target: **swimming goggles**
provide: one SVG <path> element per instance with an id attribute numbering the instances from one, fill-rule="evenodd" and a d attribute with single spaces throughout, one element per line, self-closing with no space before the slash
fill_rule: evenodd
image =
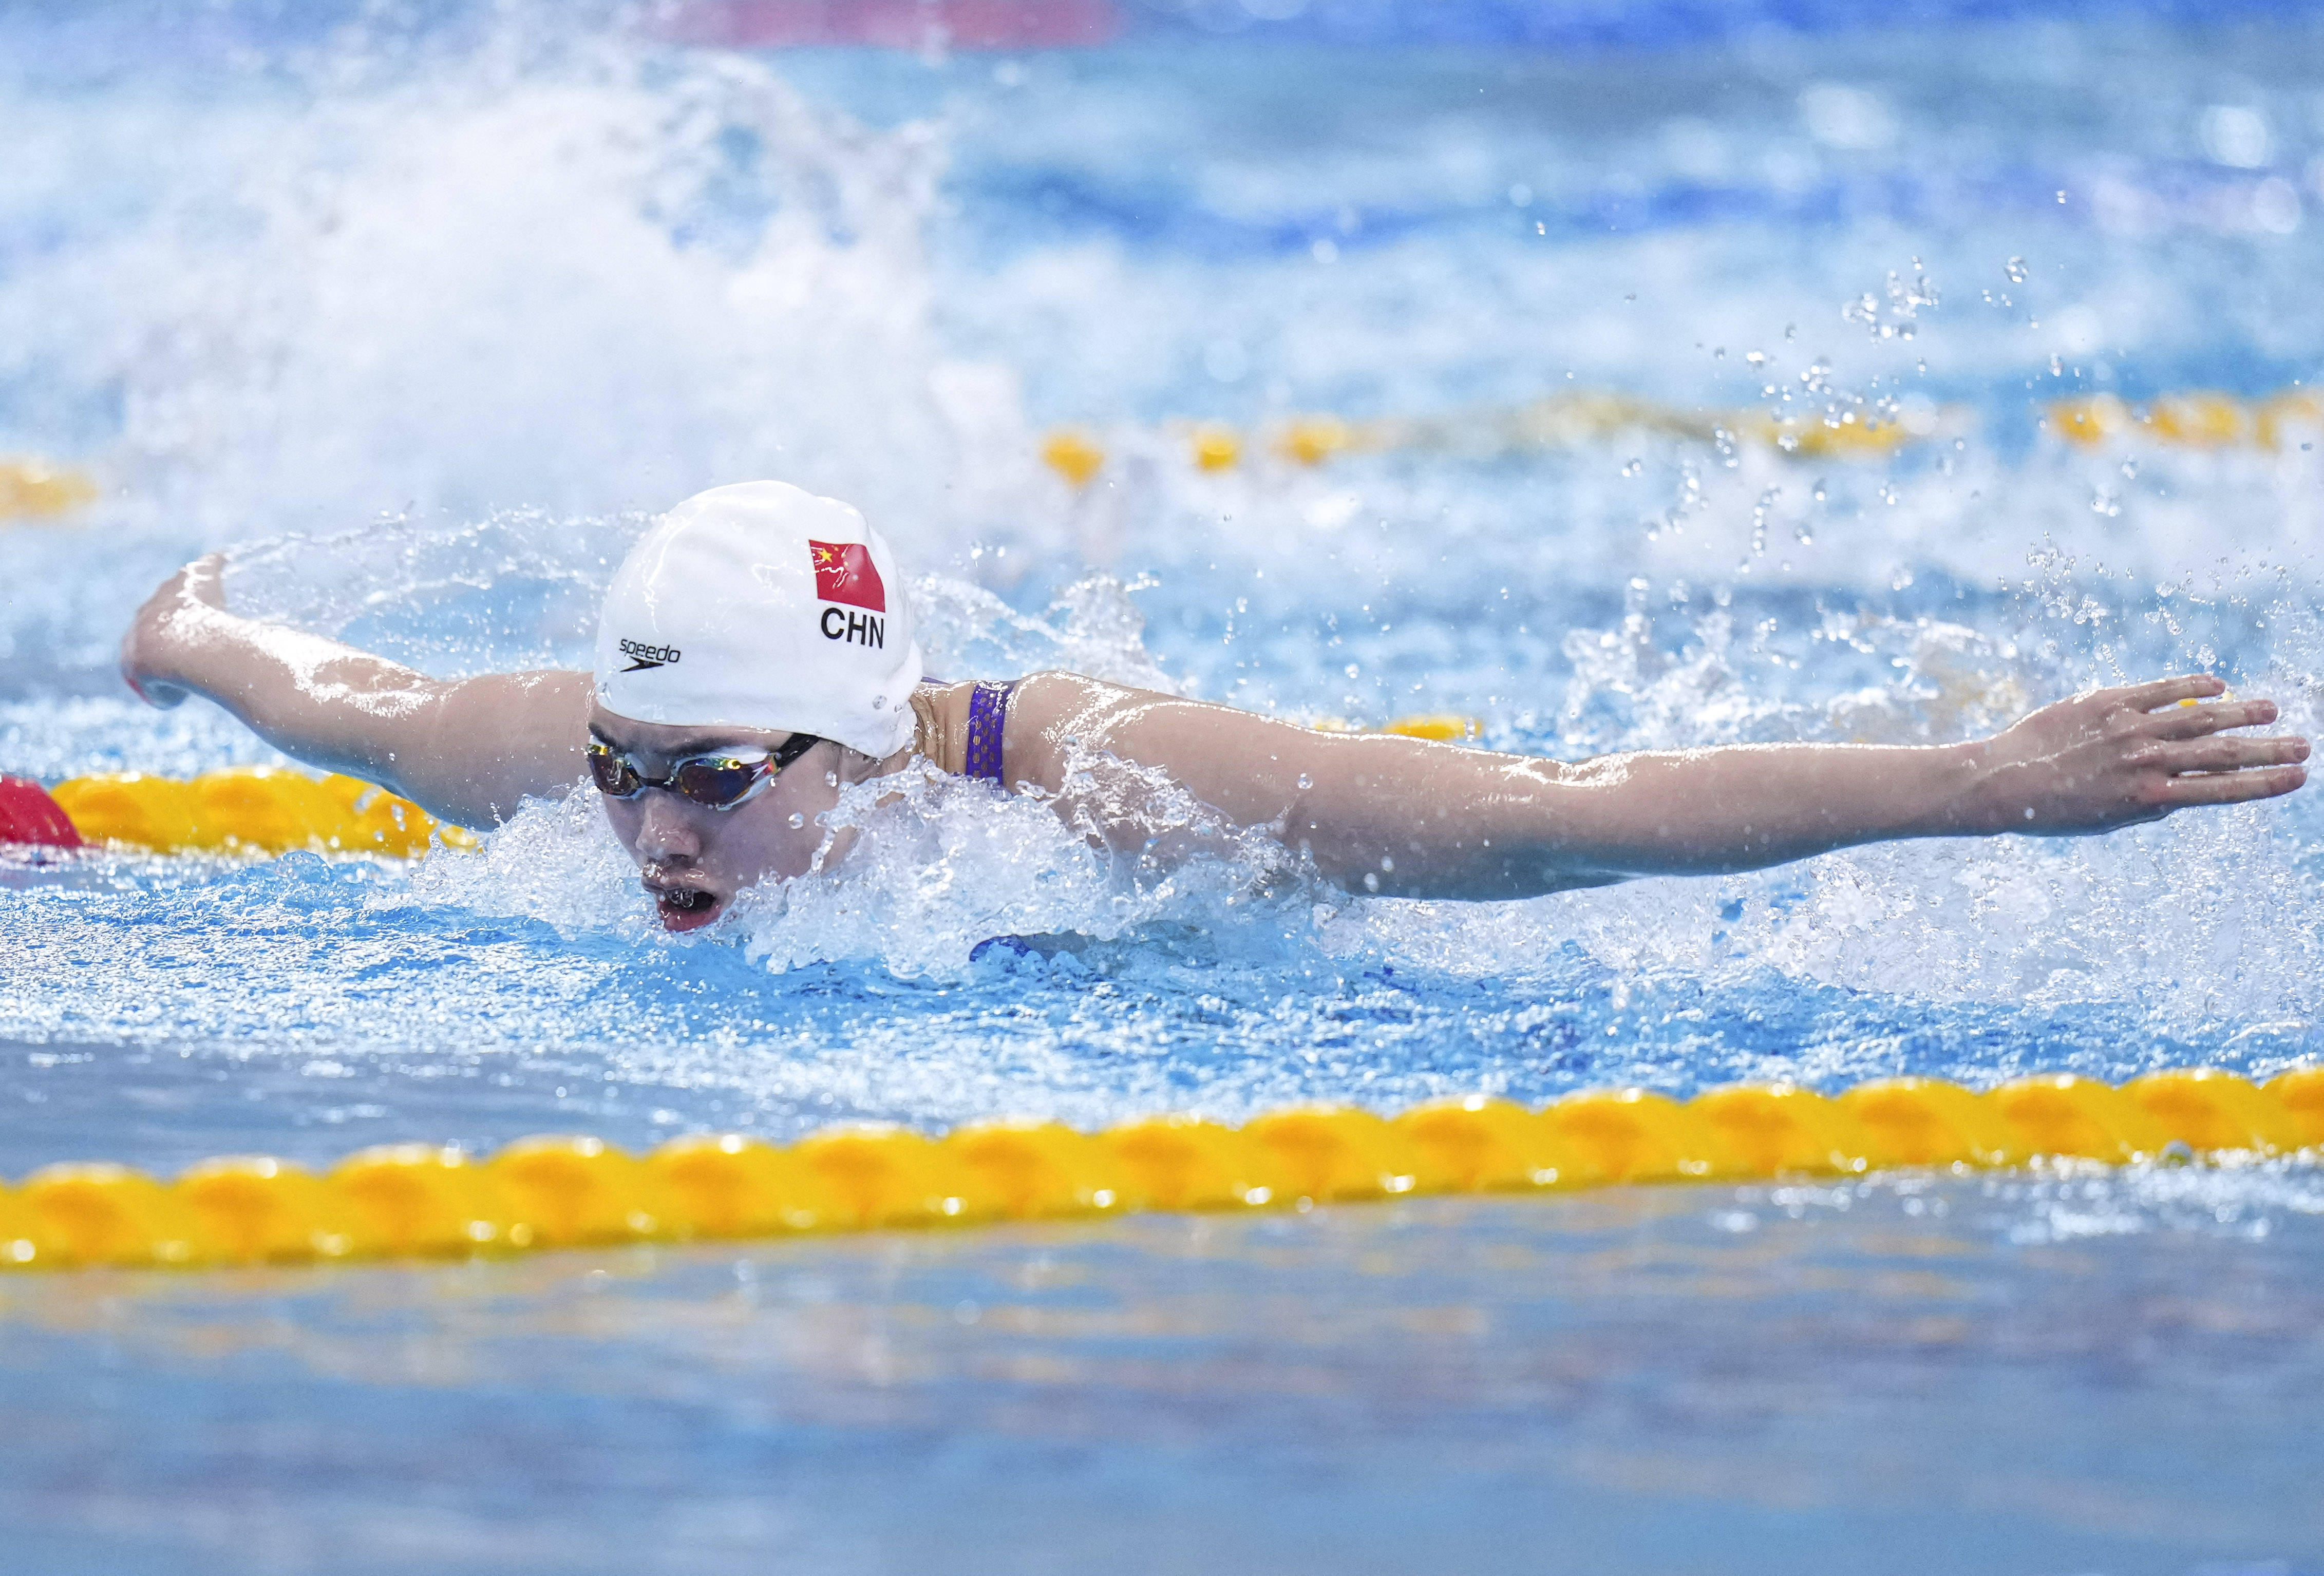
<path id="1" fill-rule="evenodd" d="M 585 746 L 595 786 L 607 797 L 626 800 L 638 797 L 646 788 L 659 788 L 704 807 L 723 811 L 734 809 L 758 794 L 782 771 L 821 741 L 816 736 L 795 733 L 775 750 L 715 751 L 687 756 L 672 762 L 666 776 L 657 779 L 643 774 L 630 755 L 595 737 Z"/>

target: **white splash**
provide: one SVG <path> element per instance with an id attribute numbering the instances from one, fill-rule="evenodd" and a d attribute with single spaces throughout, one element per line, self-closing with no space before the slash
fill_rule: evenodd
<path id="1" fill-rule="evenodd" d="M 1293 862 L 1265 832 L 1232 827 L 1157 771 L 1131 766 L 1109 756 L 1084 752 L 1070 758 L 1062 794 L 1008 793 L 924 767 L 844 789 L 839 805 L 818 818 L 831 850 L 843 831 L 853 831 L 853 845 L 831 867 L 789 881 L 763 885 L 737 901 L 729 925 L 742 933 L 749 954 L 779 971 L 812 962 L 872 960 L 901 977 L 959 978 L 982 943 L 1000 937 L 1038 937 L 1071 951 L 1157 923 L 1229 924 Z"/>
<path id="2" fill-rule="evenodd" d="M 477 519 L 500 507 L 586 514 L 656 510 L 711 484 L 770 475 L 857 502 L 899 546 L 935 564 L 972 537 L 1040 544 L 1064 490 L 1038 464 L 1009 368 L 952 355 L 936 336 L 923 227 L 945 158 L 927 122 L 874 131 L 807 101 L 764 63 L 737 54 L 670 52 L 543 17 L 560 42 L 523 51 L 508 37 L 290 62 L 229 113 L 159 85 L 126 120 L 116 98 L 23 106 L 23 141 L 45 152 L 20 176 L 34 195 L 74 168 L 135 170 L 156 145 L 168 145 L 169 179 L 146 182 L 126 217 L 70 247 L 13 255 L 0 305 L 15 355 L 69 392 L 110 391 L 119 408 L 118 433 L 94 460 L 133 497 L 115 512 L 207 534 L 346 528 L 388 514 Z"/>

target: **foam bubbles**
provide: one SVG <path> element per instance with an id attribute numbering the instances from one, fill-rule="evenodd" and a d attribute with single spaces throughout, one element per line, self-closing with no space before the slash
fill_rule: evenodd
<path id="1" fill-rule="evenodd" d="M 836 807 L 820 816 L 826 854 L 845 851 L 808 875 L 762 888 L 737 901 L 731 923 L 743 934 L 748 954 L 779 971 L 807 963 L 874 961 L 900 977 L 962 978 L 982 943 L 1000 938 L 1043 937 L 1042 954 L 1074 953 L 1157 926 L 1235 928 L 1242 917 L 1232 911 L 1291 864 L 1280 845 L 1262 834 L 1230 826 L 1158 773 L 1086 752 L 1069 757 L 1065 788 L 1056 805 L 1039 793 L 1001 794 L 987 785 L 918 769 L 845 788 Z M 1029 949 L 1019 940 L 1006 950 L 1020 957 Z"/>
<path id="2" fill-rule="evenodd" d="M 392 900 L 457 908 L 472 914 L 533 919 L 569 933 L 596 930 L 634 935 L 660 929 L 650 905 L 641 894 L 634 863 L 613 834 L 595 791 L 583 782 L 560 797 L 527 800 L 510 820 L 490 833 L 475 853 L 433 852 L 412 873 L 409 883 Z"/>
<path id="3" fill-rule="evenodd" d="M 553 46 L 521 47 L 531 14 L 516 8 L 480 41 L 458 28 L 381 51 L 297 57 L 227 113 L 162 75 L 135 118 L 58 90 L 19 113 L 83 163 L 104 168 L 159 140 L 174 143 L 169 181 L 127 191 L 126 211 L 68 248 L 12 257 L 0 318 L 60 401 L 103 396 L 118 416 L 97 459 L 132 494 L 126 514 L 242 535 L 286 527 L 334 530 L 387 513 L 656 511 L 712 482 L 773 474 L 859 502 L 907 552 L 944 558 L 958 532 L 1028 536 L 1024 480 L 1038 470 L 1006 372 L 951 355 L 934 333 L 923 234 L 944 152 L 923 123 L 875 132 L 805 99 L 769 66 L 739 55 L 662 53 L 586 24 Z"/>

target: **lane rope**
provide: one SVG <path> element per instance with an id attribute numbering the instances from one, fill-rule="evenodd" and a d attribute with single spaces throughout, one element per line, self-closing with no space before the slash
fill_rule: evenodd
<path id="1" fill-rule="evenodd" d="M 1804 460 L 1878 459 L 1930 439 L 1966 437 L 1977 422 L 1964 407 L 1836 400 L 1819 410 L 1690 408 L 1606 391 L 1574 391 L 1517 404 L 1480 407 L 1423 417 L 1346 418 L 1326 413 L 1292 415 L 1249 429 L 1216 420 L 1184 421 L 1152 429 L 1057 428 L 1045 436 L 1040 458 L 1077 493 L 1125 456 L 1176 456 L 1199 472 L 1219 474 L 1268 460 L 1314 468 L 1339 456 L 1403 451 L 1486 458 L 1584 447 L 1630 433 L 1655 434 L 1725 448 L 1755 444 Z M 2249 447 L 2270 452 L 2324 437 L 2324 395 L 2299 385 L 2253 398 L 2203 389 L 2166 392 L 2139 402 L 2104 393 L 2049 401 L 2037 418 L 2042 429 L 2077 447 L 2094 447 L 2132 439 L 2200 449 Z M 0 459 L 0 522 L 60 520 L 97 501 L 104 490 L 89 474 L 37 457 Z"/>
<path id="2" fill-rule="evenodd" d="M 1138 1120 L 1092 1135 L 1042 1119 L 973 1123 L 935 1138 L 893 1125 L 836 1126 L 783 1147 L 737 1134 L 683 1136 L 640 1157 L 589 1136 L 532 1136 L 483 1159 L 451 1147 L 411 1143 L 364 1148 L 319 1175 L 276 1157 L 229 1157 L 200 1162 L 170 1184 L 116 1163 L 54 1164 L 0 1191 L 0 1266 L 21 1270 L 215 1266 L 461 1258 L 545 1249 L 931 1228 L 1013 1221 L 1098 1219 L 1141 1212 L 1243 1212 L 1425 1195 L 1564 1192 L 1619 1184 L 1859 1177 L 1898 1167 L 1987 1169 L 2072 1161 L 2114 1165 L 2318 1157 L 2324 1141 L 2324 1064 L 2287 1072 L 2264 1086 L 2215 1068 L 2155 1072 L 2118 1087 L 2070 1074 L 2028 1076 L 1980 1093 L 1945 1081 L 1903 1077 L 1864 1083 L 1832 1098 L 1784 1083 L 1715 1088 L 1683 1103 L 1641 1088 L 1578 1092 L 1537 1110 L 1483 1096 L 1422 1105 L 1391 1119 L 1348 1107 L 1306 1107 L 1266 1113 L 1237 1128 L 1180 1115 Z"/>
<path id="3" fill-rule="evenodd" d="M 1041 450 L 1043 460 L 1077 492 L 1089 486 L 1118 455 L 1177 453 L 1197 471 L 1218 474 L 1266 459 L 1312 468 L 1342 456 L 1405 451 L 1482 459 L 1579 447 L 1628 433 L 1654 434 L 1730 449 L 1743 444 L 1765 446 L 1800 458 L 1877 458 L 1926 439 L 1966 434 L 1972 422 L 1959 408 L 1913 407 L 1894 411 L 1850 403 L 1805 414 L 1690 409 L 1608 392 L 1575 391 L 1511 406 L 1478 407 L 1436 416 L 1349 419 L 1325 413 L 1293 416 L 1249 431 L 1218 421 L 1180 423 L 1154 431 L 1124 430 L 1107 436 L 1081 426 L 1051 431 Z"/>
<path id="4" fill-rule="evenodd" d="M 2324 394 L 2298 386 L 2259 398 L 2245 399 L 2210 390 L 2163 394 L 2140 403 L 2105 394 L 2053 401 L 2046 410 L 2046 428 L 2074 446 L 2093 448 L 2135 438 L 2201 450 L 2244 447 L 2273 452 L 2292 442 L 2304 450 L 2324 431 Z"/>
<path id="5" fill-rule="evenodd" d="M 420 806 L 359 779 L 336 775 L 318 779 L 297 770 L 248 766 L 211 772 L 187 779 L 133 772 L 98 774 L 67 779 L 46 796 L 69 821 L 73 838 L 36 836 L 27 806 L 13 840 L 69 848 L 79 843 L 115 845 L 159 853 L 269 856 L 297 851 L 413 859 L 439 845 L 471 850 L 478 845 L 473 833 L 429 816 Z M 10 841 L 11 826 L 0 824 L 0 841 Z M 9 779 L 10 784 L 38 789 L 23 779 Z"/>
<path id="6" fill-rule="evenodd" d="M 1041 457 L 1077 492 L 1089 486 L 1117 456 L 1178 452 L 1195 470 L 1217 474 L 1265 458 L 1312 468 L 1342 455 L 1410 452 L 1488 458 L 1582 447 L 1629 433 L 1661 435 L 1729 449 L 1746 444 L 1774 448 L 1794 458 L 1823 460 L 1879 459 L 1921 442 L 1967 436 L 1976 423 L 1965 408 L 1840 401 L 1809 410 L 1692 409 L 1605 392 L 1577 391 L 1513 406 L 1483 407 L 1435 417 L 1351 419 L 1331 415 L 1299 415 L 1248 431 L 1220 422 L 1183 423 L 1154 432 L 1120 431 L 1108 438 L 1088 428 L 1060 428 L 1047 437 Z M 2169 392 L 2138 403 L 2105 394 L 2053 400 L 2040 413 L 2041 429 L 2078 447 L 2135 440 L 2201 449 L 2246 447 L 2272 452 L 2324 438 L 2324 394 L 2295 386 L 2251 399 L 2203 389 Z"/>

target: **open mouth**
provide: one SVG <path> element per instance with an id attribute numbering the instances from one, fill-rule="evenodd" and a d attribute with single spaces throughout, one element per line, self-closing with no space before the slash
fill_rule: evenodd
<path id="1" fill-rule="evenodd" d="M 649 886 L 647 889 L 656 899 L 658 913 L 666 929 L 676 932 L 690 930 L 709 924 L 716 917 L 721 903 L 715 894 L 696 888 Z"/>

